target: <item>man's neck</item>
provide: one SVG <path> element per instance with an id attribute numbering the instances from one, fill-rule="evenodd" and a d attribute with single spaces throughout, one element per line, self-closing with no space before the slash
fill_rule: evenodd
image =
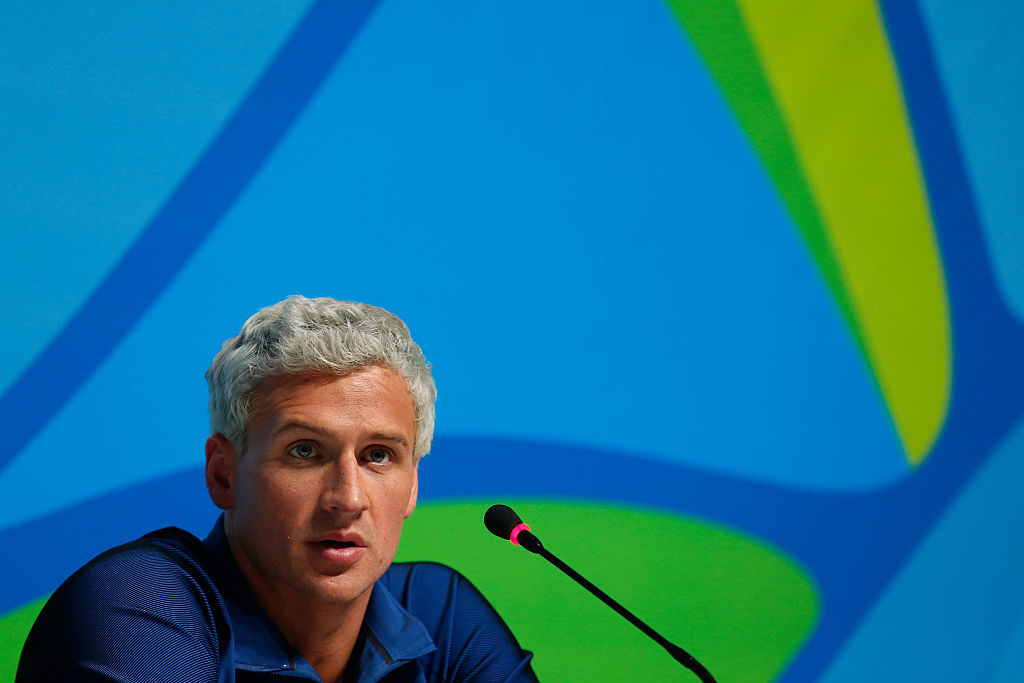
<path id="1" fill-rule="evenodd" d="M 368 591 L 348 605 L 307 605 L 310 609 L 292 609 L 276 610 L 265 605 L 268 615 L 291 645 L 304 656 L 325 683 L 341 683 L 345 669 L 351 658 L 364 618 L 370 595 Z"/>
<path id="2" fill-rule="evenodd" d="M 231 546 L 236 563 L 260 605 L 290 645 L 307 660 L 325 683 L 341 683 L 345 668 L 348 663 L 359 635 L 372 592 L 372 586 L 349 602 L 337 603 L 320 601 L 280 583 L 274 584 L 268 582 Z"/>

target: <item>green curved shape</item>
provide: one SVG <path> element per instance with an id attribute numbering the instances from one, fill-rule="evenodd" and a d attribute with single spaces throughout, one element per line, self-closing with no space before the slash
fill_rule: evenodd
<path id="1" fill-rule="evenodd" d="M 803 570 L 782 554 L 743 534 L 719 526 L 653 510 L 586 502 L 522 500 L 510 502 L 554 554 L 583 574 L 671 641 L 685 648 L 722 681 L 768 681 L 779 675 L 815 626 L 820 608 L 816 590 Z M 619 680 L 662 681 L 685 679 L 679 665 L 659 646 L 541 558 L 494 537 L 483 528 L 482 517 L 489 503 L 460 501 L 422 505 L 407 521 L 398 555 L 398 560 L 431 560 L 451 565 L 467 576 L 499 611 L 524 647 L 535 652 L 534 667 L 541 681 Z"/>
<path id="2" fill-rule="evenodd" d="M 49 596 L 47 596 L 21 607 L 0 617 L 0 681 L 13 681 L 17 670 L 17 666 L 22 647 L 35 620 Z"/>
<path id="3" fill-rule="evenodd" d="M 543 539 L 549 549 L 578 570 L 670 640 L 686 648 L 720 680 L 767 681 L 777 676 L 813 629 L 820 610 L 816 591 L 803 569 L 774 550 L 742 534 L 716 526 L 657 511 L 580 502 L 511 501 Z M 535 652 L 535 670 L 544 681 L 613 680 L 677 680 L 680 667 L 660 648 L 545 561 L 486 533 L 481 521 L 487 502 L 422 504 L 406 523 L 397 560 L 430 560 L 452 565 L 472 580 L 501 613 L 524 646 Z M 13 681 L 24 641 L 46 597 L 0 617 L 0 681 Z M 456 542 L 439 544 L 438 529 Z M 603 545 L 595 552 L 596 538 Z"/>
<path id="4" fill-rule="evenodd" d="M 926 456 L 944 422 L 950 394 L 952 361 L 947 299 L 940 255 L 933 231 L 925 189 L 883 25 L 873 2 L 822 3 L 794 0 L 766 3 L 749 0 L 668 1 L 697 47 L 768 169 L 864 354 L 891 415 L 910 464 L 919 464 Z"/>

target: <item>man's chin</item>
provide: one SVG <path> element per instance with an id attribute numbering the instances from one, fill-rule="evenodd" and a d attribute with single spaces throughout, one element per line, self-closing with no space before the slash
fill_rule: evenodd
<path id="1" fill-rule="evenodd" d="M 314 602 L 326 609 L 330 610 L 334 609 L 347 610 L 352 608 L 361 604 L 367 604 L 372 591 L 372 585 L 363 589 L 351 591 L 322 591 L 313 597 Z"/>
<path id="2" fill-rule="evenodd" d="M 344 606 L 349 605 L 361 599 L 368 599 L 373 586 L 378 577 L 368 577 L 362 573 L 351 569 L 332 575 L 320 575 L 308 583 L 304 592 L 312 601 L 327 605 Z"/>

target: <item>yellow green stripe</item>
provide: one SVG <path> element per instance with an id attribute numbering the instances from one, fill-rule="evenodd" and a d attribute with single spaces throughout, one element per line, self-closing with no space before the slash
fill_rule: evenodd
<path id="1" fill-rule="evenodd" d="M 871 366 L 910 463 L 917 464 L 926 456 L 944 421 L 951 383 L 950 331 L 942 267 L 899 84 L 877 8 L 870 2 L 823 3 L 704 0 L 695 3 L 669 2 L 704 57 L 766 165 Z"/>
<path id="2" fill-rule="evenodd" d="M 669 0 L 669 5 L 688 33 L 752 142 L 806 242 L 835 300 L 858 342 L 862 345 L 860 329 L 841 277 L 839 265 L 833 252 L 785 123 L 762 69 L 756 50 L 734 0 Z"/>

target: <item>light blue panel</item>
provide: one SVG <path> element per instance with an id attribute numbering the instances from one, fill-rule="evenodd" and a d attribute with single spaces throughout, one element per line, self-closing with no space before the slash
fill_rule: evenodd
<path id="1" fill-rule="evenodd" d="M 441 387 L 439 429 L 445 433 L 499 435 L 606 447 L 796 485 L 848 489 L 888 483 L 908 471 L 887 414 L 837 309 L 753 151 L 664 2 L 601 4 L 563 1 L 543 8 L 452 3 L 449 10 L 396 0 L 381 7 L 359 42 L 223 226 L 253 263 L 275 256 L 280 268 L 323 272 L 264 276 L 311 283 L 302 289 L 385 302 L 406 311 L 434 362 Z M 256 226 L 287 228 L 273 250 L 241 239 Z M 301 227 L 310 241 L 293 241 Z M 409 56 L 393 60 L 397 45 Z"/>
<path id="2" fill-rule="evenodd" d="M 1024 52 L 1021 48 L 1021 37 L 1024 33 L 1024 5 L 1016 2 L 966 3 L 943 0 L 926 0 L 920 3 L 958 132 L 967 170 L 978 202 L 985 236 L 998 281 L 1008 305 L 1018 318 L 1024 320 L 1024 212 L 1020 203 L 1021 186 L 1024 179 L 1024 138 L 1019 131 L 1024 116 Z"/>
<path id="3" fill-rule="evenodd" d="M 1020 643 L 1011 640 L 1024 615 L 1024 500 L 1019 491 L 1024 477 L 1024 423 L 1022 419 L 949 508 L 886 590 L 836 659 L 825 681 L 831 683 L 871 680 L 938 681 L 988 681 L 1009 652 L 1015 655 L 1003 667 L 1014 667 L 1020 681 Z"/>
<path id="4" fill-rule="evenodd" d="M 216 133 L 305 10 L 310 1 L 137 3 L 133 2 L 74 3 L 48 1 L 0 4 L 0 185 L 0 297 L 4 306 L 5 340 L 0 362 L 0 392 L 4 391 L 65 323 L 117 260 Z"/>
<path id="5" fill-rule="evenodd" d="M 1024 613 L 1022 613 L 1001 661 L 992 679 L 992 683 L 1018 683 L 1024 679 Z"/>
<path id="6" fill-rule="evenodd" d="M 604 447 L 756 478 L 819 488 L 851 489 L 888 483 L 908 471 L 886 413 L 837 310 L 752 150 L 666 7 L 658 1 L 602 6 L 581 2 L 535 7 L 454 2 L 445 7 L 396 0 L 382 7 L 250 187 L 170 288 L 56 420 L 0 476 L 0 497 L 10 502 L 0 520 L 6 526 L 72 502 L 200 462 L 205 423 L 202 373 L 221 343 L 257 308 L 296 292 L 372 301 L 406 318 L 434 364 L 440 389 L 438 433 L 501 436 Z M 43 467 L 47 470 L 48 496 L 27 495 Z"/>

